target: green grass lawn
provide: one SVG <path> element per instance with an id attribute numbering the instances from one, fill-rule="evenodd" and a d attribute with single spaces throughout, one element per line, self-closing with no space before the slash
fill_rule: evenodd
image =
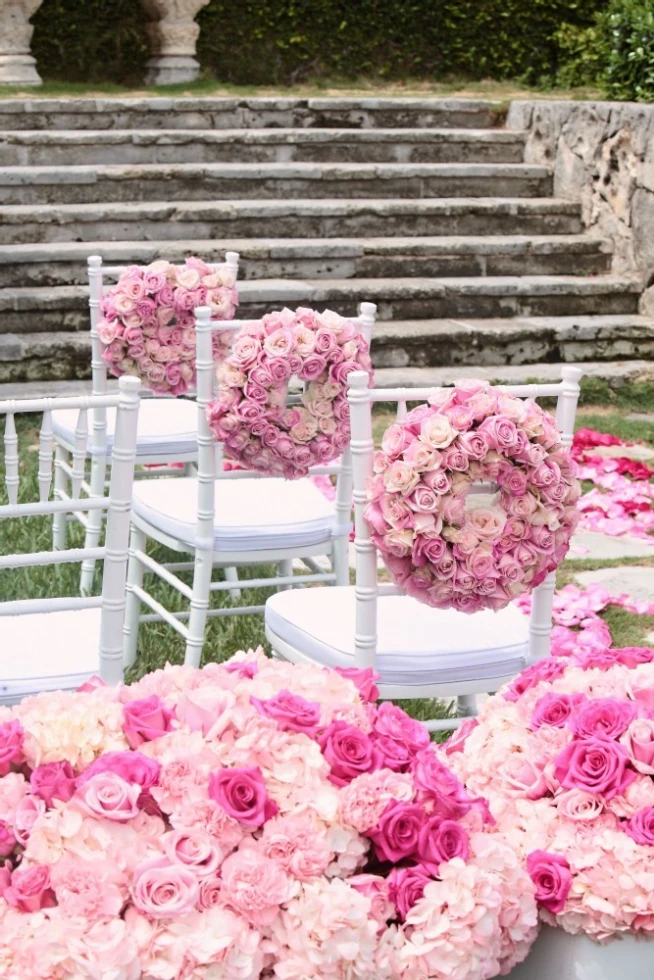
<path id="1" fill-rule="evenodd" d="M 79 579 L 79 565 L 63 565 L 14 570 L 0 570 L 0 597 L 5 600 L 23 598 L 52 597 L 77 594 Z M 262 615 L 249 615 L 212 619 L 208 622 L 203 661 L 223 661 L 237 651 L 266 645 Z M 145 673 L 169 663 L 182 663 L 184 645 L 181 637 L 164 623 L 140 624 L 138 660 L 127 679 L 134 680 Z M 0 554 L 51 549 L 51 518 L 31 518 L 0 521 Z M 38 461 L 38 434 L 34 417 L 19 418 L 20 474 L 21 479 L 20 500 L 38 500 L 36 476 Z M 634 440 L 654 442 L 654 428 L 648 422 L 631 422 L 619 411 L 608 414 L 601 409 L 585 409 L 578 417 L 578 426 L 590 426 Z M 608 610 L 605 617 L 611 628 L 616 646 L 641 645 L 646 634 L 654 629 L 654 617 L 640 617 L 614 607 Z M 151 576 L 145 582 L 156 598 L 173 612 L 185 608 L 185 600 L 172 588 Z M 633 559 L 617 563 L 578 561 L 562 564 L 558 576 L 559 587 L 567 583 L 579 570 L 615 564 L 654 564 L 653 559 Z M 442 717 L 447 711 L 442 705 L 422 700 L 403 704 L 415 717 Z M 374 416 L 375 439 L 377 443 L 393 417 L 390 413 L 379 411 Z M 161 562 L 180 560 L 180 556 L 151 541 L 149 548 L 154 557 Z M 257 589 L 245 593 L 242 601 L 251 604 L 263 603 L 272 590 Z M 69 526 L 69 544 L 80 547 L 83 543 L 82 527 L 73 521 Z M 272 569 L 252 568 L 238 571 L 242 581 L 272 573 Z M 212 607 L 231 605 L 228 594 L 212 593 Z M 7 502 L 4 493 L 4 472 L 0 463 L 0 502 Z M 100 590 L 100 573 L 96 573 L 95 592 Z M 180 573 L 182 578 L 190 582 L 190 574 Z M 216 570 L 215 577 L 222 577 L 222 573 Z"/>

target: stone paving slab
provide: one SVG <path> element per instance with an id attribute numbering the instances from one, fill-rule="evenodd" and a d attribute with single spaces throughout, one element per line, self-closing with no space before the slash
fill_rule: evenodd
<path id="1" fill-rule="evenodd" d="M 626 536 L 614 537 L 591 531 L 582 530 L 573 536 L 568 560 L 613 560 L 625 558 L 654 557 L 654 536 L 651 544 L 642 539 Z"/>
<path id="2" fill-rule="evenodd" d="M 605 568 L 582 572 L 576 575 L 576 581 L 585 586 L 596 583 L 603 584 L 612 595 L 628 594 L 634 601 L 651 601 L 654 597 L 654 567 L 630 565 L 617 568 Z"/>
<path id="3" fill-rule="evenodd" d="M 622 457 L 638 460 L 649 460 L 654 459 L 654 449 L 644 445 L 624 446 L 617 446 L 602 446 L 593 448 L 589 453 L 609 458 Z"/>

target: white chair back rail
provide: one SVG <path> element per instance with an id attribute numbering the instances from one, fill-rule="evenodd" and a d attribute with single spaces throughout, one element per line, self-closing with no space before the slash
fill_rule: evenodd
<path id="1" fill-rule="evenodd" d="M 348 395 L 351 417 L 351 444 L 354 486 L 356 576 L 355 597 L 356 618 L 355 663 L 357 667 L 374 667 L 377 647 L 377 597 L 381 594 L 398 594 L 398 588 L 378 584 L 377 552 L 363 515 L 367 502 L 367 487 L 373 476 L 374 447 L 372 425 L 372 404 L 377 403 L 398 403 L 397 419 L 402 420 L 406 415 L 407 401 L 425 401 L 434 394 L 437 388 L 417 388 L 369 389 L 366 372 L 350 373 Z M 565 447 L 572 444 L 576 411 L 580 390 L 581 369 L 566 365 L 562 370 L 562 380 L 556 383 L 501 386 L 503 392 L 521 398 L 557 398 L 556 418 Z M 549 654 L 555 572 L 533 591 L 529 630 L 529 658 L 531 662 Z"/>
<path id="2" fill-rule="evenodd" d="M 17 600 L 0 604 L 0 617 L 34 613 L 101 607 L 99 646 L 100 675 L 109 683 L 118 683 L 122 678 L 122 631 L 125 603 L 125 588 L 132 489 L 135 460 L 140 382 L 136 378 L 122 377 L 117 392 L 81 396 L 0 401 L 0 416 L 5 416 L 5 480 L 8 503 L 0 505 L 0 519 L 55 515 L 82 511 L 107 513 L 107 529 L 104 547 L 86 547 L 0 556 L 0 570 L 104 559 L 102 597 L 72 597 L 64 599 Z M 80 451 L 74 475 L 83 473 L 87 442 L 87 419 L 88 411 L 116 409 L 116 426 L 109 493 L 107 497 L 80 498 L 78 485 L 72 498 L 49 500 L 53 463 L 52 412 L 59 410 L 77 410 Z M 18 444 L 15 415 L 41 412 L 43 417 L 39 439 L 38 464 L 38 501 L 21 500 L 18 461 Z"/>

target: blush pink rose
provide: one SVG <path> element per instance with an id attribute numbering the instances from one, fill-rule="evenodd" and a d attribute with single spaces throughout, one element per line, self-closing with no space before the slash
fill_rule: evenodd
<path id="1" fill-rule="evenodd" d="M 310 702 L 288 690 L 283 690 L 273 697 L 263 700 L 253 697 L 249 698 L 261 715 L 273 719 L 281 730 L 300 732 L 313 738 L 317 731 L 320 720 L 321 707 L 317 702 Z"/>
<path id="2" fill-rule="evenodd" d="M 587 738 L 572 741 L 555 759 L 555 775 L 562 787 L 569 789 L 577 788 L 610 799 L 615 795 L 623 793 L 636 776 L 635 771 L 629 767 L 630 760 L 627 752 L 621 744 L 601 738 Z"/>
<path id="3" fill-rule="evenodd" d="M 46 805 L 44 800 L 34 794 L 22 797 L 18 803 L 13 816 L 14 824 L 14 832 L 18 841 L 22 846 L 26 845 L 35 823 L 46 811 Z"/>
<path id="4" fill-rule="evenodd" d="M 446 755 L 454 754 L 463 751 L 467 739 L 471 733 L 479 724 L 478 719 L 472 717 L 464 720 L 463 722 L 448 740 L 443 747 Z"/>
<path id="5" fill-rule="evenodd" d="M 127 783 L 137 784 L 144 793 L 158 784 L 162 767 L 159 762 L 137 751 L 116 751 L 101 754 L 77 779 L 78 789 L 98 774 L 108 772 L 116 774 Z"/>
<path id="6" fill-rule="evenodd" d="M 366 834 L 374 843 L 377 856 L 381 861 L 389 861 L 395 864 L 402 860 L 415 856 L 417 852 L 420 832 L 426 820 L 426 813 L 422 805 L 392 801 L 386 807 L 379 820 L 378 826 Z"/>
<path id="7" fill-rule="evenodd" d="M 578 737 L 583 738 L 616 739 L 622 736 L 636 716 L 637 710 L 634 703 L 614 698 L 599 698 L 588 701 L 580 707 L 575 716 L 572 727 L 574 732 Z"/>
<path id="8" fill-rule="evenodd" d="M 123 707 L 123 730 L 131 748 L 136 749 L 144 742 L 153 740 L 160 737 L 170 731 L 171 711 L 165 707 L 163 703 L 157 695 L 152 695 L 143 699 L 126 703 Z"/>
<path id="9" fill-rule="evenodd" d="M 546 795 L 549 787 L 542 766 L 522 753 L 515 752 L 509 756 L 501 768 L 501 774 L 508 794 L 519 796 L 523 796 L 531 800 L 539 799 Z"/>
<path id="10" fill-rule="evenodd" d="M 189 869 L 177 863 L 172 863 L 166 858 L 157 858 L 142 863 L 136 867 L 131 888 L 132 899 L 136 908 L 153 919 L 173 918 L 190 913 L 194 908 L 199 898 L 199 885 L 197 876 Z"/>
<path id="11" fill-rule="evenodd" d="M 331 723 L 319 736 L 318 741 L 324 757 L 330 766 L 330 781 L 339 786 L 345 786 L 360 774 L 381 768 L 383 755 L 366 733 L 344 721 L 337 720 Z"/>
<path id="12" fill-rule="evenodd" d="M 423 896 L 425 888 L 433 879 L 424 865 L 417 864 L 409 867 L 393 868 L 388 878 L 388 892 L 390 900 L 395 906 L 399 920 L 404 921 L 412 908 Z"/>
<path id="13" fill-rule="evenodd" d="M 386 927 L 388 920 L 393 919 L 393 905 L 389 899 L 389 885 L 386 879 L 374 874 L 360 874 L 349 877 L 348 882 L 351 887 L 369 899 L 371 904 L 370 915 L 377 923 L 381 930 Z"/>
<path id="14" fill-rule="evenodd" d="M 268 795 L 261 770 L 257 767 L 235 767 L 218 770 L 211 773 L 209 780 L 209 795 L 228 815 L 246 826 L 257 828 L 277 814 L 278 808 Z"/>
<path id="15" fill-rule="evenodd" d="M 0 725 L 0 777 L 7 775 L 11 769 L 12 765 L 19 765 L 24 761 L 23 746 L 24 734 L 22 726 L 17 719 L 13 719 Z"/>
<path id="16" fill-rule="evenodd" d="M 223 854 L 218 844 L 204 829 L 193 829 L 172 831 L 164 837 L 164 850 L 172 863 L 179 863 L 190 869 L 199 878 L 205 878 L 213 876 L 217 871 L 222 860 Z"/>
<path id="17" fill-rule="evenodd" d="M 18 869 L 13 872 L 10 885 L 5 889 L 3 897 L 8 904 L 23 912 L 29 913 L 52 907 L 56 904 L 55 897 L 50 885 L 50 871 L 47 866 L 37 865 L 26 869 Z"/>
<path id="18" fill-rule="evenodd" d="M 418 857 L 424 868 L 434 876 L 438 876 L 440 865 L 457 857 L 467 862 L 469 854 L 469 838 L 467 832 L 457 821 L 445 819 L 439 816 L 433 816 L 424 823 L 420 831 L 417 851 Z"/>
<path id="19" fill-rule="evenodd" d="M 572 874 L 569 863 L 563 856 L 538 850 L 529 854 L 527 858 L 527 870 L 536 887 L 536 901 L 554 915 L 563 911 L 572 882 Z"/>
<path id="20" fill-rule="evenodd" d="M 61 761 L 45 764 L 37 767 L 31 772 L 30 781 L 33 792 L 42 798 L 48 807 L 52 807 L 54 798 L 66 802 L 71 799 L 75 792 L 76 778 L 71 765 L 66 761 Z"/>
<path id="21" fill-rule="evenodd" d="M 634 719 L 620 740 L 629 754 L 632 764 L 637 771 L 649 775 L 654 775 L 654 719 L 650 718 Z"/>
<path id="22" fill-rule="evenodd" d="M 128 783 L 114 772 L 107 771 L 96 775 L 84 783 L 79 789 L 76 799 L 79 806 L 94 817 L 99 817 L 118 822 L 126 822 L 139 814 L 138 800 L 141 794 L 141 787 L 134 783 Z"/>

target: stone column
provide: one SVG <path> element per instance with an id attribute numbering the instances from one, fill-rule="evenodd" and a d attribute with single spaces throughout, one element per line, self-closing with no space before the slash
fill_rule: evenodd
<path id="1" fill-rule="evenodd" d="M 189 82 L 195 80 L 199 74 L 200 66 L 195 58 L 196 44 L 201 28 L 193 21 L 200 9 L 207 4 L 210 0 L 140 0 L 142 7 L 152 19 L 147 28 L 151 43 L 152 56 L 148 62 L 145 85 L 158 85 Z"/>
<path id="2" fill-rule="evenodd" d="M 35 86 L 43 83 L 37 71 L 35 59 L 30 55 L 30 43 L 34 28 L 28 21 L 41 5 L 42 0 L 0 0 L 0 85 Z"/>

